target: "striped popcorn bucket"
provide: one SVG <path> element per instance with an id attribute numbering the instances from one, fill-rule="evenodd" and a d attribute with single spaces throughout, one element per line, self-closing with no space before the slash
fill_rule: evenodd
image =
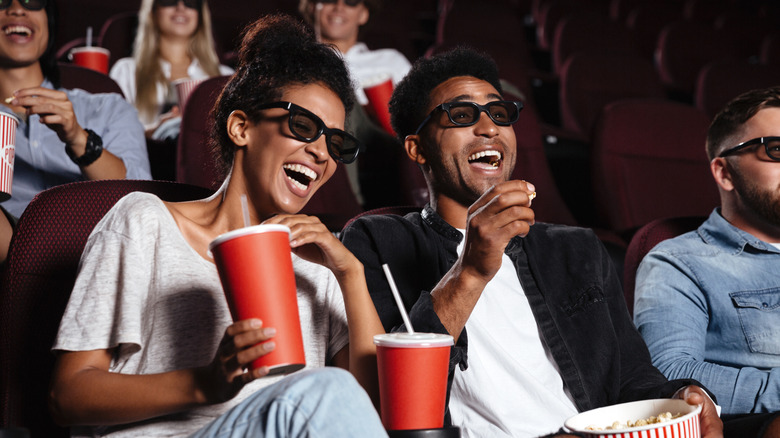
<path id="1" fill-rule="evenodd" d="M 14 166 L 16 130 L 19 120 L 16 116 L 5 112 L 0 112 L 0 134 L 2 149 L 0 153 L 0 202 L 11 198 Z"/>
<path id="2" fill-rule="evenodd" d="M 626 403 L 605 407 L 581 413 L 570 418 L 565 423 L 565 427 L 571 431 L 583 433 L 590 438 L 699 438 L 701 434 L 699 424 L 699 415 L 701 411 L 701 406 L 688 405 L 685 401 L 677 399 L 654 399 Z M 657 417 L 660 413 L 670 412 L 674 418 L 667 421 L 632 427 L 625 426 L 630 422 Z M 614 429 L 606 429 L 617 422 L 624 426 Z"/>
<path id="3" fill-rule="evenodd" d="M 182 112 L 191 93 L 204 79 L 191 79 L 187 78 L 185 79 L 180 79 L 173 82 L 177 93 L 179 108 Z"/>

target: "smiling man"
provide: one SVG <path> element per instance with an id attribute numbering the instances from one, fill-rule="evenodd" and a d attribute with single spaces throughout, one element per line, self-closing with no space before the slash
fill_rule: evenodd
<path id="1" fill-rule="evenodd" d="M 370 50 L 366 44 L 359 41 L 360 29 L 367 24 L 371 15 L 379 12 L 380 0 L 300 0 L 299 10 L 304 18 L 314 29 L 319 39 L 324 43 L 332 45 L 343 54 L 345 61 L 354 80 L 356 96 L 360 105 L 366 105 L 368 101 L 363 89 L 363 84 L 386 74 L 396 83 L 409 71 L 410 63 L 402 53 L 392 48 Z"/>
<path id="2" fill-rule="evenodd" d="M 591 230 L 535 222 L 531 203 L 536 191 L 531 183 L 509 179 L 516 161 L 516 140 L 511 124 L 518 120 L 522 104 L 503 100 L 496 65 L 489 57 L 464 48 L 417 62 L 396 89 L 390 104 L 394 128 L 404 142 L 407 155 L 419 165 L 425 177 L 431 201 L 421 212 L 400 216 L 366 216 L 343 231 L 343 242 L 363 262 L 371 295 L 386 331 L 406 330 L 381 267 L 388 263 L 416 331 L 448 333 L 457 340 L 450 357 L 447 421 L 460 427 L 464 436 L 518 437 L 560 433 L 565 419 L 579 412 L 617 403 L 649 398 L 680 397 L 692 404 L 704 403 L 702 426 L 705 437 L 720 437 L 722 426 L 712 402 L 694 380 L 669 381 L 651 365 L 648 351 L 630 320 L 616 273 L 604 248 Z"/>
<path id="3" fill-rule="evenodd" d="M 12 197 L 1 205 L 12 216 L 19 217 L 36 193 L 57 185 L 82 180 L 109 179 L 151 179 L 142 127 L 134 109 L 117 94 L 90 94 L 82 90 L 67 90 L 60 87 L 53 38 L 55 31 L 55 0 L 1 0 L 0 7 L 0 94 L 5 104 L 0 110 L 18 115 L 20 122 L 16 131 L 15 159 Z M 10 237 L 5 221 L 0 226 L 0 246 L 2 259 Z"/>
<path id="4" fill-rule="evenodd" d="M 726 414 L 768 413 L 780 411 L 780 272 L 777 268 L 780 264 L 780 87 L 749 91 L 731 101 L 713 120 L 708 133 L 706 145 L 711 171 L 720 192 L 721 204 L 698 229 L 662 243 L 652 249 L 639 266 L 636 283 L 635 321 L 650 350 L 655 365 L 669 378 L 686 377 L 698 379 L 716 394 Z"/>

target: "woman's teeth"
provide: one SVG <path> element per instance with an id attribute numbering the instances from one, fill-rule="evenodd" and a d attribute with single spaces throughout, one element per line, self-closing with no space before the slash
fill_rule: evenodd
<path id="1" fill-rule="evenodd" d="M 317 173 L 308 167 L 298 164 L 285 164 L 283 167 L 289 180 L 297 187 L 304 190 L 308 187 L 309 183 L 317 178 Z"/>

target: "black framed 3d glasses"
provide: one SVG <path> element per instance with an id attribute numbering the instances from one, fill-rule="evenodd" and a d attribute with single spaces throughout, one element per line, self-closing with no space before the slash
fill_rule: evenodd
<path id="1" fill-rule="evenodd" d="M 202 0 L 156 0 L 156 5 L 162 7 L 174 7 L 178 5 L 179 1 L 183 2 L 184 6 L 191 9 L 200 10 L 202 4 Z"/>
<path id="2" fill-rule="evenodd" d="M 47 4 L 47 0 L 17 0 L 21 5 L 25 9 L 33 11 L 38 11 L 45 8 Z M 0 10 L 4 10 L 9 8 L 14 0 L 0 0 Z"/>
<path id="3" fill-rule="evenodd" d="M 288 110 L 289 114 L 288 122 L 291 133 L 299 140 L 309 143 L 316 141 L 321 135 L 325 135 L 328 152 L 333 159 L 348 164 L 354 162 L 362 148 L 359 140 L 343 130 L 327 127 L 319 117 L 310 111 L 291 102 L 280 101 L 261 106 L 257 109 L 282 108 Z"/>
<path id="4" fill-rule="evenodd" d="M 434 108 L 418 127 L 415 133 L 416 136 L 438 111 L 442 111 L 446 112 L 450 122 L 457 127 L 465 127 L 474 125 L 478 122 L 481 112 L 485 112 L 496 125 L 501 126 L 508 126 L 517 121 L 523 106 L 522 102 L 516 101 L 506 101 L 501 100 L 494 101 L 481 105 L 474 102 L 449 102 L 443 103 Z"/>
<path id="5" fill-rule="evenodd" d="M 722 157 L 726 157 L 746 148 L 756 145 L 763 145 L 763 150 L 767 156 L 761 158 L 768 158 L 774 161 L 780 161 L 780 137 L 771 136 L 769 137 L 760 137 L 743 142 L 733 147 L 722 152 L 717 156 Z M 756 151 L 760 154 L 761 150 Z"/>

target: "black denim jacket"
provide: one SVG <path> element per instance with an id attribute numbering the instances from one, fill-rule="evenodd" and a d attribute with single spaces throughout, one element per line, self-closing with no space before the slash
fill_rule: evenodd
<path id="1" fill-rule="evenodd" d="M 678 389 L 689 384 L 701 385 L 693 380 L 668 381 L 652 364 L 647 348 L 632 322 L 627 310 L 619 281 L 606 250 L 590 229 L 535 223 L 526 237 L 512 239 L 505 251 L 513 262 L 543 337 L 580 412 L 612 404 L 643 399 L 669 397 Z M 404 217 L 387 215 L 361 217 L 343 231 L 341 237 L 344 244 L 364 265 L 369 290 L 386 331 L 405 331 L 401 317 L 382 269 L 382 263 L 389 265 L 414 329 L 421 332 L 447 333 L 433 309 L 430 292 L 457 260 L 457 246 L 462 238 L 462 234 L 444 221 L 429 205 L 420 213 L 411 213 Z M 468 368 L 468 339 L 465 329 L 451 351 L 448 396 L 456 366 Z"/>

